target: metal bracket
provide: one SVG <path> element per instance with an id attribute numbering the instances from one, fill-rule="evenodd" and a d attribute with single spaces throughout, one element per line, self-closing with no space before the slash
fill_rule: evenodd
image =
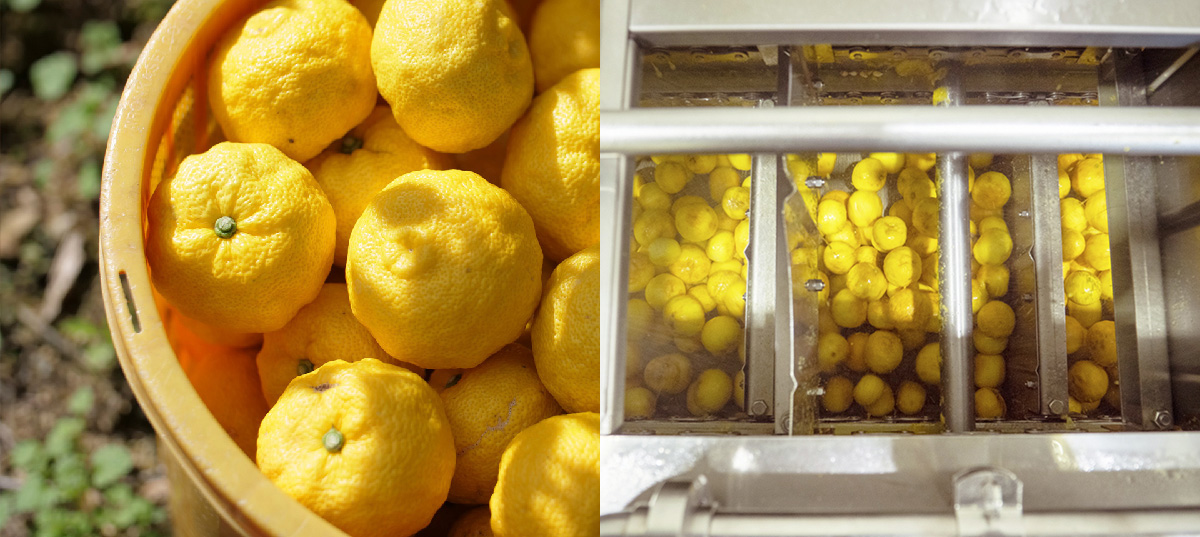
<path id="1" fill-rule="evenodd" d="M 707 528 L 715 510 L 707 485 L 707 479 L 702 474 L 694 479 L 674 479 L 663 482 L 649 499 L 645 522 L 645 537 L 680 537 L 705 534 L 695 530 Z"/>
<path id="2" fill-rule="evenodd" d="M 954 478 L 954 506 L 959 535 L 967 537 L 978 536 L 1015 536 L 1024 535 L 1023 517 L 1023 484 L 1011 471 L 991 466 L 960 471 Z"/>

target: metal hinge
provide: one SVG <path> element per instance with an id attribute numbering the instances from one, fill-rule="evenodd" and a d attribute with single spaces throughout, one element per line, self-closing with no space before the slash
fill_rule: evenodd
<path id="1" fill-rule="evenodd" d="M 1023 512 L 1023 483 L 1011 472 L 1002 468 L 983 467 L 962 471 L 954 476 L 954 506 L 959 535 L 966 537 L 989 536 L 1021 536 L 1025 534 L 1022 520 Z"/>

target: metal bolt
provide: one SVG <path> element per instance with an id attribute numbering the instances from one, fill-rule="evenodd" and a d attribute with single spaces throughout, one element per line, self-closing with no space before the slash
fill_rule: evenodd
<path id="1" fill-rule="evenodd" d="M 1035 381 L 1030 380 L 1025 382 L 1025 386 L 1029 389 L 1033 389 L 1037 387 L 1037 385 Z"/>
<path id="2" fill-rule="evenodd" d="M 810 279 L 805 282 L 805 288 L 809 291 L 814 292 L 818 292 L 824 290 L 825 286 L 825 281 L 818 279 Z"/>
<path id="3" fill-rule="evenodd" d="M 1154 422 L 1158 427 L 1164 429 L 1169 428 L 1172 424 L 1173 420 L 1170 411 L 1160 410 L 1155 413 Z"/>
<path id="4" fill-rule="evenodd" d="M 820 177 L 808 177 L 805 181 L 805 185 L 811 189 L 822 188 L 825 184 L 825 180 Z"/>
<path id="5" fill-rule="evenodd" d="M 751 415 L 758 416 L 764 415 L 767 410 L 767 403 L 762 400 L 756 400 L 751 403 L 750 410 Z"/>
<path id="6" fill-rule="evenodd" d="M 1026 302 L 1031 302 L 1034 300 L 1034 296 L 1029 293 L 1027 293 L 1022 295 L 1022 299 Z"/>
<path id="7" fill-rule="evenodd" d="M 1066 409 L 1066 404 L 1061 400 L 1055 399 L 1050 401 L 1048 407 L 1051 414 L 1056 415 L 1060 415 L 1065 413 Z"/>
<path id="8" fill-rule="evenodd" d="M 1029 218 L 1030 216 L 1030 212 L 1026 210 L 1023 210 L 1018 213 L 1019 218 L 1020 217 L 1025 218 Z"/>

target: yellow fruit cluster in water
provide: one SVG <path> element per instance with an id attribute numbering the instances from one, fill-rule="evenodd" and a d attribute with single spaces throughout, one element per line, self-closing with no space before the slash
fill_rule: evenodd
<path id="1" fill-rule="evenodd" d="M 629 299 L 626 313 L 628 334 L 625 415 L 626 420 L 656 417 L 707 416 L 735 410 L 743 404 L 744 322 L 748 270 L 746 248 L 749 242 L 750 179 L 751 156 L 743 155 L 667 155 L 641 159 L 633 187 L 632 228 L 629 271 Z"/>
<path id="2" fill-rule="evenodd" d="M 825 244 L 817 250 L 818 272 L 810 274 L 801 247 L 793 252 L 793 282 L 814 278 L 826 282 L 826 288 L 818 294 L 819 316 L 817 360 L 823 379 L 822 407 L 826 415 L 855 415 L 879 418 L 894 416 L 936 417 L 941 368 L 938 272 L 939 194 L 930 172 L 937 159 L 933 154 L 872 153 L 849 169 L 849 192 L 829 187 L 819 198 L 801 188 Z M 1002 213 L 1013 192 L 1008 177 L 992 168 L 993 155 L 977 154 L 970 157 L 969 177 L 973 262 L 972 309 L 975 314 L 976 411 L 979 418 L 1001 418 L 1007 413 L 1001 392 L 1006 368 L 1003 353 L 1015 325 L 1014 310 L 1004 301 L 1009 285 L 1008 261 L 1014 246 Z M 798 184 L 809 175 L 829 177 L 833 167 L 824 154 L 817 157 L 815 166 L 795 155 L 789 157 L 789 168 Z"/>
<path id="3" fill-rule="evenodd" d="M 1119 413 L 1120 401 L 1115 326 L 1113 319 L 1113 287 L 1108 233 L 1109 229 L 1103 158 L 1100 154 L 1063 154 L 1058 156 L 1058 175 L 1063 247 L 1063 272 L 1066 301 L 1066 348 L 1068 356 L 1069 413 L 1092 414 L 1102 411 L 1101 404 L 1106 402 L 1111 409 Z"/>

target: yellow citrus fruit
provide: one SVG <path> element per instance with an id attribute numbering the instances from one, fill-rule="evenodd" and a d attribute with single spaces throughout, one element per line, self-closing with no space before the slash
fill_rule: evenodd
<path id="1" fill-rule="evenodd" d="M 1099 279 L 1094 275 L 1090 273 L 1081 271 L 1073 271 L 1067 277 L 1065 283 L 1065 291 L 1067 298 L 1076 303 L 1086 306 L 1095 304 L 1100 302 L 1101 285 Z"/>
<path id="2" fill-rule="evenodd" d="M 457 0 L 430 3 L 417 0 L 389 0 L 383 7 L 376 24 L 370 49 L 371 65 L 376 75 L 379 92 L 390 105 L 398 123 L 418 143 L 439 151 L 459 153 L 487 146 L 512 126 L 530 104 L 534 87 L 534 73 L 524 36 L 504 3 L 499 0 L 472 2 Z"/>
<path id="3" fill-rule="evenodd" d="M 905 166 L 906 160 L 905 154 L 901 153 L 878 152 L 876 153 L 870 153 L 869 157 L 880 162 L 888 174 L 895 174 L 900 173 Z"/>
<path id="4" fill-rule="evenodd" d="M 842 335 L 836 332 L 828 332 L 819 335 L 817 345 L 817 353 L 818 363 L 822 372 L 832 372 L 836 370 L 838 365 L 846 360 L 849 354 L 849 343 Z"/>
<path id="5" fill-rule="evenodd" d="M 1102 305 L 1099 301 L 1089 305 L 1083 305 L 1067 299 L 1068 315 L 1074 317 L 1084 329 L 1088 328 L 1100 320 L 1103 314 Z"/>
<path id="6" fill-rule="evenodd" d="M 825 410 L 832 413 L 841 413 L 848 409 L 854 401 L 853 396 L 854 385 L 850 380 L 843 376 L 834 376 L 827 380 L 824 386 L 824 392 L 822 395 L 822 405 Z"/>
<path id="7" fill-rule="evenodd" d="M 1098 233 L 1087 238 L 1083 257 L 1091 267 L 1098 271 L 1104 271 L 1111 270 L 1112 264 L 1110 250 L 1109 235 L 1104 233 Z"/>
<path id="8" fill-rule="evenodd" d="M 932 312 L 929 301 L 923 292 L 906 288 L 898 291 L 889 298 L 889 311 L 892 319 L 898 329 L 925 330 Z"/>
<path id="9" fill-rule="evenodd" d="M 535 98 L 526 113 L 512 126 L 500 185 L 517 199 L 533 218 L 539 242 L 548 258 L 558 261 L 599 242 L 599 69 L 584 69 L 569 75 Z"/>
<path id="10" fill-rule="evenodd" d="M 906 154 L 906 167 L 912 168 L 916 168 L 922 171 L 927 171 L 935 165 L 936 161 L 936 153 L 919 153 L 917 154 Z"/>
<path id="11" fill-rule="evenodd" d="M 745 219 L 740 221 L 734 231 L 734 252 L 736 257 L 741 260 L 746 260 L 746 252 L 749 242 L 749 220 Z M 747 267 L 743 265 L 743 270 Z"/>
<path id="12" fill-rule="evenodd" d="M 532 352 L 519 344 L 509 344 L 476 367 L 463 371 L 457 383 L 443 390 L 440 394 L 453 435 L 457 460 L 448 495 L 448 501 L 463 504 L 482 504 L 487 502 L 495 488 L 501 456 L 509 442 L 523 429 L 562 412 L 560 406 L 539 379 Z"/>
<path id="13" fill-rule="evenodd" d="M 670 239 L 676 237 L 676 231 L 673 217 L 666 210 L 646 210 L 634 222 L 633 229 L 635 241 L 640 245 L 647 246 L 656 239 L 662 237 Z"/>
<path id="14" fill-rule="evenodd" d="M 654 319 L 654 309 L 650 306 L 646 300 L 637 298 L 630 298 L 627 303 L 626 317 L 627 321 L 627 334 L 629 339 L 635 341 L 639 340 L 646 335 Z M 679 282 L 681 286 L 683 282 Z"/>
<path id="15" fill-rule="evenodd" d="M 664 322 L 673 329 L 673 333 L 678 336 L 695 336 L 700 334 L 705 323 L 705 310 L 698 300 L 690 295 L 685 294 L 673 298 L 664 306 L 663 313 Z"/>
<path id="16" fill-rule="evenodd" d="M 971 301 L 973 313 L 977 313 L 980 309 L 990 298 L 987 293 L 986 286 L 974 278 L 971 283 L 971 290 L 972 294 Z"/>
<path id="17" fill-rule="evenodd" d="M 665 161 L 655 166 L 654 175 L 655 181 L 664 192 L 668 194 L 675 194 L 681 191 L 690 182 L 693 177 L 692 173 L 688 171 L 683 163 L 676 161 Z"/>
<path id="18" fill-rule="evenodd" d="M 675 215 L 677 231 L 682 238 L 688 241 L 700 243 L 708 240 L 716 233 L 718 224 L 717 215 L 715 211 L 702 201 L 698 203 L 694 203 L 679 208 Z"/>
<path id="19" fill-rule="evenodd" d="M 909 206 L 917 200 L 914 196 L 914 192 L 913 188 L 915 183 L 923 180 L 928 181 L 928 175 L 923 171 L 917 168 L 911 167 L 905 167 L 898 175 L 896 184 L 898 192 L 906 203 L 898 204 L 893 204 L 893 208 L 897 205 L 905 206 Z"/>
<path id="20" fill-rule="evenodd" d="M 817 211 L 818 212 L 817 225 L 820 232 L 825 235 L 829 235 L 838 232 L 846 226 L 847 222 L 846 204 L 839 200 L 827 199 L 819 203 Z"/>
<path id="21" fill-rule="evenodd" d="M 939 231 L 940 205 L 937 199 L 927 197 L 919 200 L 914 207 L 913 214 L 913 225 L 918 231 L 926 236 L 932 237 L 936 237 Z"/>
<path id="22" fill-rule="evenodd" d="M 860 262 L 855 264 L 847 273 L 847 287 L 854 295 L 863 300 L 878 300 L 883 297 L 887 289 L 887 280 L 881 270 L 873 264 Z"/>
<path id="23" fill-rule="evenodd" d="M 888 388 L 885 382 L 879 377 L 873 374 L 864 374 L 852 390 L 854 401 L 865 408 L 878 401 L 883 395 L 885 390 Z"/>
<path id="24" fill-rule="evenodd" d="M 1115 329 L 1115 322 L 1108 320 L 1101 320 L 1091 325 L 1086 332 L 1085 343 L 1088 350 L 1088 357 L 1098 365 L 1107 368 L 1117 366 L 1117 353 Z"/>
<path id="25" fill-rule="evenodd" d="M 987 354 L 1000 354 L 1007 348 L 1008 338 L 997 338 L 989 336 L 977 330 L 973 332 L 973 340 L 974 346 L 977 352 Z"/>
<path id="26" fill-rule="evenodd" d="M 846 328 L 855 328 L 862 325 L 866 321 L 867 309 L 867 302 L 855 296 L 849 289 L 842 289 L 834 295 L 830 308 L 833 319 L 837 325 Z"/>
<path id="27" fill-rule="evenodd" d="M 980 419 L 992 419 L 1003 418 L 1006 413 L 1006 406 L 1002 396 L 996 388 L 980 388 L 976 390 L 974 397 L 976 417 Z"/>
<path id="28" fill-rule="evenodd" d="M 873 244 L 880 252 L 888 252 L 904 245 L 907 241 L 907 226 L 903 220 L 894 216 L 886 216 L 880 218 L 873 224 L 872 233 Z"/>
<path id="29" fill-rule="evenodd" d="M 707 286 L 710 294 L 719 303 L 723 300 L 726 293 L 731 289 L 737 289 L 737 283 L 745 283 L 743 278 L 737 273 L 730 271 L 712 271 L 707 280 Z"/>
<path id="30" fill-rule="evenodd" d="M 661 310 L 671 298 L 684 294 L 686 291 L 686 284 L 677 277 L 669 273 L 662 273 L 652 278 L 647 284 L 645 290 L 645 297 L 646 301 L 650 307 L 656 310 Z"/>
<path id="31" fill-rule="evenodd" d="M 941 364 L 940 344 L 935 342 L 924 345 L 918 353 L 915 359 L 915 368 L 918 378 L 923 382 L 935 386 L 940 384 Z"/>
<path id="32" fill-rule="evenodd" d="M 1109 230 L 1108 223 L 1108 215 L 1105 190 L 1102 190 L 1095 193 L 1084 202 L 1084 210 L 1085 216 L 1089 225 L 1102 233 L 1107 234 Z"/>
<path id="33" fill-rule="evenodd" d="M 888 171 L 883 162 L 875 158 L 869 157 L 858 162 L 854 167 L 852 173 L 852 183 L 855 189 L 873 192 L 877 192 L 883 188 L 887 177 Z"/>
<path id="34" fill-rule="evenodd" d="M 881 395 L 875 402 L 868 405 L 863 405 L 868 415 L 872 417 L 882 417 L 891 414 L 895 407 L 895 400 L 894 393 L 890 385 L 884 384 Z"/>
<path id="35" fill-rule="evenodd" d="M 1008 293 L 1010 273 L 1008 268 L 1003 265 L 981 265 L 976 273 L 976 277 L 985 285 L 987 292 L 989 298 L 999 298 L 1004 296 Z"/>
<path id="36" fill-rule="evenodd" d="M 1102 300 L 1109 301 L 1113 301 L 1113 283 L 1111 270 L 1104 270 L 1099 273 L 1099 277 L 1101 282 L 1101 296 Z"/>
<path id="37" fill-rule="evenodd" d="M 511 195 L 472 172 L 423 170 L 405 174 L 388 185 L 367 207 L 353 229 L 348 251 L 346 278 L 354 314 L 369 329 L 379 344 L 395 359 L 427 368 L 473 367 L 522 334 L 541 297 L 542 252 L 537 242 L 532 219 Z"/>
<path id="38" fill-rule="evenodd" d="M 577 253 L 558 265 L 546 285 L 545 293 L 532 328 L 532 348 L 540 378 L 562 407 L 568 412 L 599 411 L 599 244 Z"/>
<path id="39" fill-rule="evenodd" d="M 1076 230 L 1064 228 L 1062 231 L 1062 258 L 1063 262 L 1069 262 L 1074 260 L 1084 253 L 1086 243 L 1083 234 Z"/>
<path id="40" fill-rule="evenodd" d="M 924 346 L 928 339 L 928 334 L 924 327 L 912 329 L 899 329 L 897 332 L 901 339 L 903 345 L 906 352 L 916 351 Z"/>
<path id="41" fill-rule="evenodd" d="M 1060 216 L 1063 229 L 1068 229 L 1082 232 L 1086 229 L 1088 225 L 1086 213 L 1081 202 L 1077 199 L 1068 197 L 1060 201 Z"/>
<path id="42" fill-rule="evenodd" d="M 876 192 L 864 190 L 860 190 L 852 193 L 847 201 L 847 209 L 848 219 L 856 226 L 861 228 L 872 226 L 876 220 L 882 216 L 883 212 L 882 201 Z"/>
<path id="43" fill-rule="evenodd" d="M 669 353 L 654 358 L 647 362 L 643 374 L 646 387 L 658 393 L 665 393 L 673 395 L 681 393 L 689 386 L 691 379 L 691 363 L 686 356 L 678 353 Z"/>
<path id="44" fill-rule="evenodd" d="M 879 300 L 868 301 L 867 310 L 867 318 L 870 325 L 878 329 L 888 330 L 893 329 L 895 325 L 890 316 L 890 312 L 888 299 L 886 297 Z"/>
<path id="45" fill-rule="evenodd" d="M 334 264 L 344 267 L 350 235 L 354 225 L 368 204 L 381 190 L 398 177 L 412 171 L 424 169 L 448 169 L 454 167 L 453 161 L 446 156 L 423 147 L 410 139 L 395 121 L 388 107 L 377 107 L 366 120 L 346 134 L 339 143 L 334 143 L 316 157 L 305 163 L 332 205 L 336 219 L 336 243 Z"/>
<path id="46" fill-rule="evenodd" d="M 702 307 L 705 314 L 712 312 L 716 306 L 716 302 L 707 288 L 707 284 L 698 284 L 688 289 L 687 294 L 696 300 Z"/>
<path id="47" fill-rule="evenodd" d="M 492 529 L 497 537 L 581 537 L 595 535 L 600 523 L 599 413 L 578 413 L 549 418 L 524 430 L 514 438 L 505 451 L 501 462 L 498 482 L 490 503 L 492 515 Z"/>
<path id="48" fill-rule="evenodd" d="M 198 395 L 218 423 L 252 461 L 256 455 L 256 441 L 260 424 L 270 406 L 262 397 L 257 369 L 254 364 L 255 349 L 235 348 L 212 344 L 199 337 L 188 329 L 174 310 L 167 324 L 168 339 L 173 346 L 181 367 Z"/>
<path id="49" fill-rule="evenodd" d="M 706 244 L 705 251 L 708 257 L 713 263 L 726 262 L 734 258 L 734 241 L 733 232 L 726 230 L 719 230 L 713 234 Z"/>
<path id="50" fill-rule="evenodd" d="M 655 265 L 646 253 L 636 252 L 630 255 L 629 274 L 629 293 L 635 293 L 643 291 L 648 283 L 655 275 Z"/>
<path id="51" fill-rule="evenodd" d="M 865 263 L 875 266 L 879 266 L 879 250 L 878 250 L 872 246 L 863 245 L 855 249 L 854 258 L 856 263 Z"/>
<path id="52" fill-rule="evenodd" d="M 685 165 L 692 173 L 701 175 L 708 174 L 716 168 L 718 163 L 717 155 L 697 154 L 686 155 L 684 161 Z"/>
<path id="53" fill-rule="evenodd" d="M 159 184 L 149 202 L 146 254 L 155 288 L 187 317 L 236 332 L 268 332 L 281 328 L 302 306 L 314 300 L 333 262 L 336 220 L 332 208 L 309 171 L 270 145 L 222 142 L 202 154 L 185 157 L 176 174 Z"/>
<path id="54" fill-rule="evenodd" d="M 1066 349 L 1069 355 L 1078 351 L 1084 345 L 1087 331 L 1075 317 L 1068 315 L 1066 318 Z"/>
<path id="55" fill-rule="evenodd" d="M 993 354 L 984 354 L 980 353 L 975 355 L 974 362 L 974 380 L 976 388 L 998 388 L 1003 384 L 1005 376 L 1005 363 L 1003 357 Z"/>
<path id="56" fill-rule="evenodd" d="M 1059 171 L 1069 171 L 1080 160 L 1084 158 L 1083 154 L 1077 153 L 1071 154 L 1059 154 L 1057 157 L 1057 163 Z"/>
<path id="57" fill-rule="evenodd" d="M 337 0 L 275 0 L 226 31 L 214 49 L 208 71 L 208 102 L 224 134 L 230 141 L 266 143 L 275 146 L 291 159 L 302 162 L 312 158 L 368 116 L 376 105 L 376 81 L 370 61 L 371 29 L 365 17 L 349 3 Z"/>
<path id="58" fill-rule="evenodd" d="M 702 372 L 689 387 L 687 392 L 686 403 L 689 412 L 695 416 L 701 417 L 713 414 L 721 410 L 729 401 L 733 394 L 733 382 L 727 373 L 719 369 L 709 369 Z"/>
<path id="59" fill-rule="evenodd" d="M 350 364 L 337 359 L 294 379 L 263 421 L 259 434 L 257 460 L 260 471 L 282 490 L 341 530 L 356 536 L 412 535 L 427 525 L 446 498 L 456 464 L 454 440 L 441 398 L 421 377 L 405 369 L 368 358 Z"/>
<path id="60" fill-rule="evenodd" d="M 679 256 L 668 266 L 668 270 L 688 285 L 695 285 L 705 281 L 710 271 L 711 263 L 704 249 L 695 244 L 687 243 L 681 246 Z"/>
<path id="61" fill-rule="evenodd" d="M 988 172 L 981 175 L 976 179 L 974 187 L 971 193 L 972 200 L 981 207 L 987 209 L 1000 209 L 1006 204 L 1011 195 L 1011 185 L 1007 177 L 998 172 Z"/>
<path id="62" fill-rule="evenodd" d="M 658 183 L 652 182 L 643 185 L 636 190 L 635 197 L 643 209 L 647 209 L 668 210 L 671 205 L 671 200 L 670 195 L 665 192 Z"/>
<path id="63" fill-rule="evenodd" d="M 1068 371 L 1069 385 L 1069 394 L 1082 403 L 1098 402 L 1107 392 L 1109 385 L 1109 378 L 1104 368 L 1090 360 L 1079 360 L 1070 366 Z"/>
<path id="64" fill-rule="evenodd" d="M 483 505 L 468 510 L 457 518 L 450 527 L 447 537 L 495 537 L 491 530 L 490 521 L 491 517 L 490 510 L 487 505 Z"/>
<path id="65" fill-rule="evenodd" d="M 899 287 L 909 287 L 923 272 L 922 259 L 910 248 L 901 246 L 888 253 L 884 260 L 883 271 L 888 282 Z"/>
<path id="66" fill-rule="evenodd" d="M 714 168 L 709 174 L 709 198 L 715 202 L 720 202 L 725 192 L 730 188 L 740 186 L 742 180 L 737 170 L 727 166 Z"/>
<path id="67" fill-rule="evenodd" d="M 1007 338 L 1013 331 L 1015 327 L 1015 314 L 1009 305 L 999 300 L 991 300 L 982 306 L 976 317 L 976 323 L 979 330 L 987 336 L 998 338 Z"/>
<path id="68" fill-rule="evenodd" d="M 858 373 L 866 372 L 868 368 L 865 357 L 866 347 L 869 336 L 867 332 L 856 332 L 849 335 L 846 339 L 849 346 L 849 351 L 846 359 L 844 362 L 847 368 Z"/>
<path id="69" fill-rule="evenodd" d="M 899 336 L 892 332 L 885 330 L 877 330 L 869 335 L 865 352 L 865 359 L 868 366 L 871 371 L 878 374 L 886 374 L 896 369 L 900 364 L 903 354 L 903 346 Z"/>
<path id="70" fill-rule="evenodd" d="M 339 359 L 351 362 L 368 357 L 412 370 L 423 375 L 425 370 L 393 360 L 375 341 L 369 332 L 352 314 L 346 284 L 326 283 L 314 301 L 300 309 L 296 316 L 279 330 L 265 334 L 263 345 L 256 358 L 263 396 L 269 404 L 274 404 L 293 378 L 311 371 L 327 362 Z"/>
<path id="71" fill-rule="evenodd" d="M 978 224 L 978 232 L 981 233 L 990 229 L 999 229 L 1008 232 L 1009 230 L 1006 222 L 1001 217 L 995 216 L 988 216 L 980 220 Z"/>
<path id="72" fill-rule="evenodd" d="M 930 256 L 936 252 L 938 247 L 937 238 L 918 233 L 914 233 L 909 235 L 906 245 L 923 258 Z"/>
<path id="73" fill-rule="evenodd" d="M 904 381 L 899 387 L 896 392 L 896 408 L 902 413 L 906 415 L 911 415 L 919 413 L 925 406 L 927 395 L 925 388 L 921 384 L 911 381 Z"/>
<path id="74" fill-rule="evenodd" d="M 901 202 L 897 203 L 892 203 L 887 212 L 888 216 L 894 216 L 901 219 L 905 224 L 907 228 L 912 226 L 912 222 L 913 208 L 907 202 Z"/>
<path id="75" fill-rule="evenodd" d="M 624 418 L 628 420 L 631 419 L 644 419 L 652 417 L 655 412 L 657 404 L 657 396 L 647 388 L 638 386 L 626 389 L 624 406 L 625 412 Z"/>
<path id="76" fill-rule="evenodd" d="M 982 233 L 972 249 L 974 259 L 983 265 L 1000 265 L 1007 261 L 1012 252 L 1013 246 L 1012 238 L 1006 231 L 998 229 L 990 229 Z"/>
<path id="77" fill-rule="evenodd" d="M 1102 160 L 1095 158 L 1085 158 L 1075 163 L 1072 173 L 1072 187 L 1077 194 L 1086 199 L 1095 193 L 1105 189 L 1104 169 Z"/>
<path id="78" fill-rule="evenodd" d="M 730 316 L 718 315 L 706 321 L 701 331 L 701 342 L 705 349 L 716 356 L 720 356 L 732 353 L 740 342 L 743 332 L 741 325 L 737 320 Z"/>
<path id="79" fill-rule="evenodd" d="M 968 163 L 971 168 L 975 170 L 984 170 L 991 166 L 993 161 L 994 156 L 992 154 L 984 153 L 973 153 L 968 156 Z"/>
<path id="80" fill-rule="evenodd" d="M 752 161 L 751 155 L 747 154 L 731 154 L 726 155 L 730 166 L 742 171 L 747 171 L 751 169 Z"/>
<path id="81" fill-rule="evenodd" d="M 721 206 L 724 212 L 728 217 L 739 220 L 743 220 L 747 218 L 750 204 L 750 192 L 748 188 L 741 186 L 736 186 L 728 189 L 722 194 L 721 202 Z"/>
<path id="82" fill-rule="evenodd" d="M 828 271 L 834 274 L 846 274 L 855 265 L 856 261 L 855 248 L 849 244 L 841 241 L 837 241 L 831 243 L 826 246 L 823 256 L 825 267 Z"/>
<path id="83" fill-rule="evenodd" d="M 1061 168 L 1058 171 L 1058 192 L 1060 200 L 1065 198 L 1071 192 L 1070 174 Z"/>
<path id="84" fill-rule="evenodd" d="M 721 303 L 721 308 L 717 309 L 723 314 L 727 314 L 738 319 L 744 319 L 745 301 L 745 295 L 747 287 L 745 278 L 739 278 L 739 280 L 732 283 L 722 296 Z"/>
<path id="85" fill-rule="evenodd" d="M 678 242 L 669 238 L 660 237 L 653 240 L 647 247 L 646 255 L 651 263 L 655 266 L 660 267 L 666 267 L 677 261 L 682 251 Z"/>
<path id="86" fill-rule="evenodd" d="M 544 92 L 563 78 L 581 69 L 598 68 L 600 59 L 599 37 L 599 0 L 543 0 L 536 8 L 529 31 L 528 45 L 532 63 L 537 92 Z"/>

